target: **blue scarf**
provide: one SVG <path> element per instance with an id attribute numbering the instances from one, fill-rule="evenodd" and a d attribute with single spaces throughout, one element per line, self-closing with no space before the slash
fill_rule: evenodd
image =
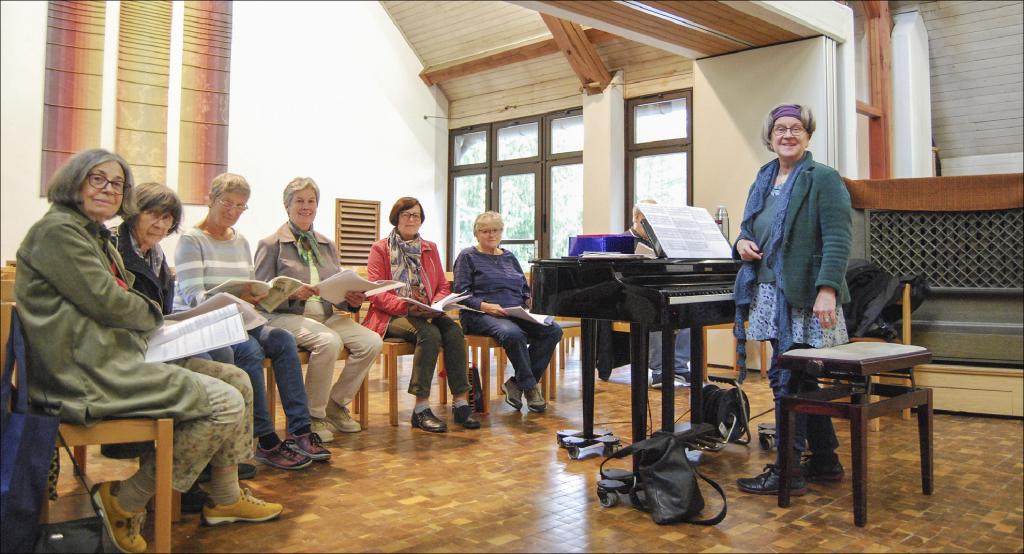
<path id="1" fill-rule="evenodd" d="M 791 172 L 782 187 L 775 205 L 777 210 L 770 227 L 770 235 L 766 244 L 759 245 L 762 253 L 761 263 L 766 263 L 776 276 L 776 293 L 774 317 L 778 331 L 778 347 L 774 350 L 771 363 L 774 367 L 780 353 L 788 351 L 792 345 L 790 309 L 784 294 L 784 278 L 782 264 L 782 253 L 783 231 L 793 184 L 811 159 L 808 152 Z M 743 322 L 748 319 L 750 306 L 758 287 L 756 265 L 755 261 L 746 261 L 737 274 L 734 290 L 736 309 L 733 333 L 737 340 L 737 350 L 740 373 L 737 380 L 742 383 L 746 377 L 746 334 Z M 764 208 L 766 200 L 773 187 L 780 165 L 777 158 L 761 167 L 749 194 L 741 225 L 739 237 L 749 239 L 753 237 L 753 220 Z"/>

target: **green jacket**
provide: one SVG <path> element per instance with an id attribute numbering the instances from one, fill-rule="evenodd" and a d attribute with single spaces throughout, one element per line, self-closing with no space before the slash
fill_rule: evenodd
<path id="1" fill-rule="evenodd" d="M 851 301 L 845 275 L 852 244 L 852 216 L 850 195 L 837 171 L 830 167 L 813 161 L 808 151 L 808 165 L 793 184 L 783 231 L 782 269 L 785 295 L 790 307 L 813 308 L 819 286 L 827 286 L 837 290 L 837 305 Z"/>
<path id="2" fill-rule="evenodd" d="M 163 323 L 160 307 L 130 287 L 134 278 L 109 240 L 109 231 L 75 210 L 55 204 L 29 231 L 17 252 L 15 298 L 28 343 L 27 374 L 31 401 L 35 409 L 57 416 L 64 422 L 87 425 L 108 417 L 172 417 L 177 423 L 209 415 L 211 410 L 205 390 L 187 369 L 168 364 L 144 362 L 147 335 Z M 129 286 L 127 290 L 117 285 L 111 270 L 112 262 Z"/>

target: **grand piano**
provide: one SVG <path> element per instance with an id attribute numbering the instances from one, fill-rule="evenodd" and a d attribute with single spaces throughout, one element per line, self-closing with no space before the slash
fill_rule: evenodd
<path id="1" fill-rule="evenodd" d="M 691 426 L 702 423 L 704 361 L 703 326 L 734 321 L 733 284 L 741 262 L 725 259 L 697 260 L 671 259 L 632 259 L 624 260 L 578 257 L 567 257 L 562 259 L 534 260 L 532 269 L 533 309 L 536 313 L 581 318 L 583 402 L 583 439 L 596 439 L 593 428 L 596 354 L 596 320 L 630 321 L 631 402 L 632 442 L 646 438 L 648 345 L 650 331 L 662 331 L 667 337 L 676 329 L 691 327 Z M 665 385 L 662 389 L 662 430 L 674 433 L 674 387 Z M 662 375 L 674 375 L 674 340 L 663 340 Z"/>

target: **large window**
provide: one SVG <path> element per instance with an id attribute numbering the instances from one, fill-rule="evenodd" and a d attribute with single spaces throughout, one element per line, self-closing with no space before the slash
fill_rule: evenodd
<path id="1" fill-rule="evenodd" d="M 450 268 L 461 249 L 475 244 L 472 221 L 483 211 L 492 210 L 501 214 L 505 224 L 502 247 L 512 252 L 528 272 L 530 259 L 564 256 L 567 252 L 568 237 L 581 233 L 583 184 L 582 167 L 583 125 L 581 109 L 573 109 L 544 115 L 458 129 L 450 132 L 448 264 Z"/>
<path id="2" fill-rule="evenodd" d="M 632 205 L 641 200 L 654 199 L 660 204 L 687 205 L 692 204 L 692 124 L 691 120 L 692 94 L 689 90 L 647 96 L 628 100 L 626 108 L 626 159 L 627 191 L 626 221 L 630 222 Z"/>

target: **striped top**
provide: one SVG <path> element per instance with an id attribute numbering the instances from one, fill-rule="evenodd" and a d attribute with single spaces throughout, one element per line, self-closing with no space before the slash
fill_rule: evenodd
<path id="1" fill-rule="evenodd" d="M 174 304 L 174 312 L 181 311 L 195 306 L 204 300 L 206 291 L 230 279 L 255 279 L 249 242 L 237 231 L 234 238 L 229 240 L 216 240 L 195 226 L 182 234 L 175 251 L 175 264 L 177 276 Z"/>

